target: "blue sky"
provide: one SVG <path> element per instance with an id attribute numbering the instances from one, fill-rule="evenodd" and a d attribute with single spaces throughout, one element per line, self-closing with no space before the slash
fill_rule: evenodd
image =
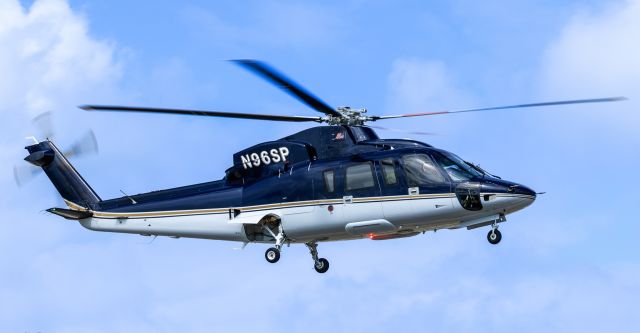
<path id="1" fill-rule="evenodd" d="M 639 103 L 640 69 L 640 1 L 333 1 L 311 2 L 273 1 L 173 1 L 135 2 L 126 1 L 0 0 L 0 211 L 0 330 L 10 332 L 158 332 L 187 331 L 269 332 L 283 330 L 371 332 L 402 330 L 514 332 L 565 331 L 638 331 L 637 302 L 640 292 L 636 170 L 640 167 Z M 226 60 L 253 57 L 270 62 L 331 104 L 368 108 L 371 114 L 392 114 L 551 100 L 625 95 L 631 100 L 617 104 L 506 111 L 389 121 L 383 126 L 440 133 L 435 136 L 417 138 L 458 154 L 507 179 L 547 192 L 526 210 L 515 214 L 501 228 L 503 240 L 498 247 L 486 243 L 486 229 L 441 231 L 407 239 L 375 242 L 367 240 L 321 244 L 319 253 L 331 261 L 331 270 L 323 276 L 315 272 L 305 247 L 286 248 L 278 265 L 266 264 L 263 245 L 250 245 L 244 250 L 233 250 L 238 244 L 200 240 L 157 238 L 90 232 L 73 223 L 41 212 L 61 203 L 46 177 L 39 177 L 21 189 L 13 184 L 12 167 L 25 156 L 23 137 L 36 133 L 29 120 L 44 111 L 54 111 L 57 144 L 65 147 L 89 127 L 97 133 L 101 154 L 73 161 L 75 166 L 103 198 L 135 193 L 217 179 L 231 163 L 231 154 L 255 143 L 285 136 L 305 126 L 247 121 L 131 114 L 89 113 L 74 108 L 84 103 L 106 103 L 313 116 L 313 111 Z M 380 131 L 381 136 L 395 137 L 407 135 Z"/>

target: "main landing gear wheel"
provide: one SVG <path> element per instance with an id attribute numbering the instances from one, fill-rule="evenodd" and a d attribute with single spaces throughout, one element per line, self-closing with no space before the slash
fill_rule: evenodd
<path id="1" fill-rule="evenodd" d="M 316 262 L 314 266 L 315 270 L 319 273 L 324 273 L 328 271 L 329 267 L 329 262 L 327 259 L 323 258 L 319 258 L 317 262 Z"/>
<path id="2" fill-rule="evenodd" d="M 265 259 L 270 263 L 276 263 L 280 258 L 280 251 L 276 248 L 269 248 L 265 253 Z"/>
<path id="3" fill-rule="evenodd" d="M 492 244 L 497 244 L 501 241 L 502 237 L 501 232 L 497 229 L 491 229 L 487 235 L 487 240 Z"/>
<path id="4" fill-rule="evenodd" d="M 286 239 L 281 223 L 277 225 L 278 231 L 277 235 L 273 232 L 269 226 L 263 224 L 262 227 L 263 230 L 268 232 L 276 241 L 275 243 L 275 247 L 269 248 L 265 253 L 265 259 L 270 263 L 276 263 L 280 258 L 280 250 L 282 246 Z"/>
<path id="5" fill-rule="evenodd" d="M 309 242 L 304 244 L 309 248 L 309 250 L 313 260 L 314 260 L 314 269 L 319 273 L 324 273 L 328 271 L 329 267 L 329 262 L 327 259 L 323 258 L 318 258 L 317 246 L 317 242 Z"/>

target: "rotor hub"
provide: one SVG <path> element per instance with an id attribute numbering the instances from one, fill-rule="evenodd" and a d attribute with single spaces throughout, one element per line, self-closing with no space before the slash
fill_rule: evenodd
<path id="1" fill-rule="evenodd" d="M 335 109 L 341 116 L 328 116 L 322 120 L 330 125 L 362 126 L 366 122 L 372 120 L 371 117 L 363 115 L 367 112 L 367 108 L 360 108 L 356 109 L 348 106 L 342 106 Z"/>

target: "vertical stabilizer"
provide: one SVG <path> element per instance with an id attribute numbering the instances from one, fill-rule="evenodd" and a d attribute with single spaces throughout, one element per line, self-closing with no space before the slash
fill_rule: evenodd
<path id="1" fill-rule="evenodd" d="M 84 208 L 93 209 L 101 199 L 69 162 L 66 158 L 51 141 L 47 140 L 36 144 L 26 147 L 30 155 L 25 158 L 26 161 L 42 168 L 60 194 L 71 208 L 79 208 L 72 205 L 76 205 Z"/>

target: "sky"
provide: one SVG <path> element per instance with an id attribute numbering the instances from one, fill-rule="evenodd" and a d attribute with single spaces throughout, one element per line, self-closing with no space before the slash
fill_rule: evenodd
<path id="1" fill-rule="evenodd" d="M 4 332 L 269 332 L 285 330 L 313 332 L 385 332 L 390 330 L 446 332 L 638 331 L 637 301 L 640 297 L 640 258 L 636 170 L 640 169 L 640 92 L 640 1 L 494 1 L 217 1 L 167 1 L 137 2 L 114 0 L 0 0 L 0 212 L 0 330 Z M 333 106 L 366 107 L 371 114 L 381 115 L 569 99 L 627 96 L 628 102 L 503 111 L 390 121 L 380 125 L 404 130 L 434 132 L 438 135 L 413 137 L 455 153 L 504 178 L 544 192 L 531 207 L 510 216 L 500 228 L 504 237 L 498 247 L 487 244 L 486 229 L 445 230 L 400 240 L 321 243 L 318 251 L 332 263 L 328 274 L 316 274 L 305 246 L 291 245 L 275 266 L 264 261 L 265 245 L 251 244 L 241 251 L 236 243 L 90 232 L 74 222 L 44 213 L 46 208 L 62 205 L 50 182 L 42 175 L 20 188 L 13 180 L 13 165 L 24 163 L 26 136 L 39 135 L 30 120 L 41 112 L 52 111 L 58 145 L 65 148 L 90 128 L 97 134 L 101 153 L 71 161 L 102 198 L 106 198 L 219 179 L 232 163 L 232 154 L 254 144 L 291 134 L 307 125 L 193 117 L 85 112 L 75 107 L 84 104 L 120 104 L 316 116 L 312 110 L 226 60 L 241 58 L 261 59 L 282 70 Z M 381 137 L 408 137 L 400 132 L 380 131 Z"/>

